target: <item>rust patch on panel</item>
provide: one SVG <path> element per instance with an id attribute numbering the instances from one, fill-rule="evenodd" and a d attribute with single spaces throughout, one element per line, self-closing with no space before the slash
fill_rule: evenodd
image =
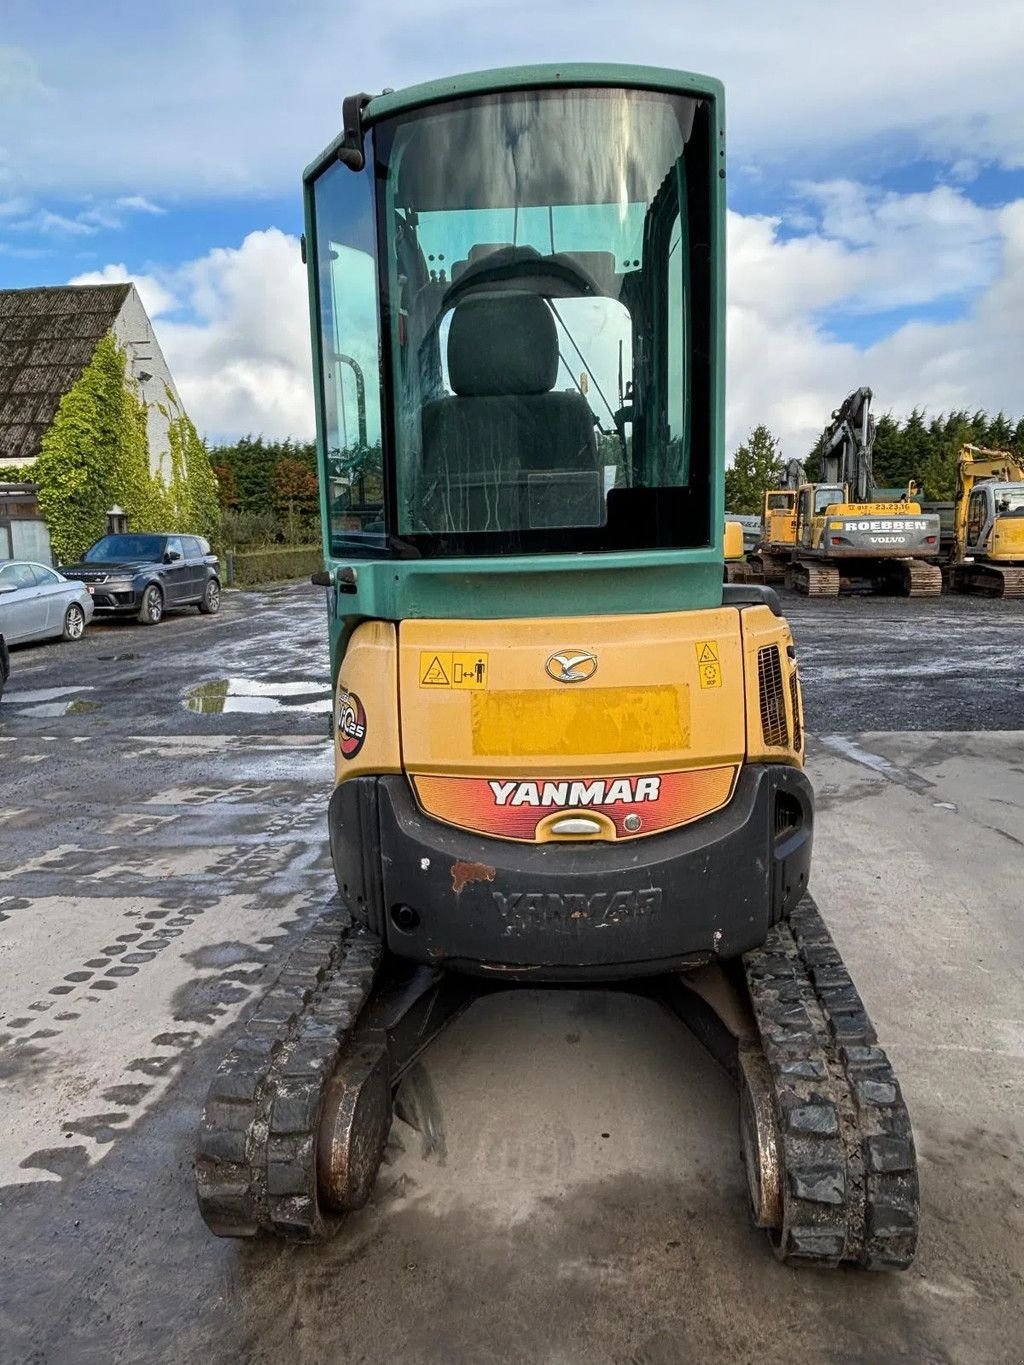
<path id="1" fill-rule="evenodd" d="M 496 875 L 495 868 L 486 864 L 461 861 L 457 861 L 452 866 L 451 870 L 453 889 L 456 895 L 460 894 L 466 884 L 484 881 L 493 881 Z"/>

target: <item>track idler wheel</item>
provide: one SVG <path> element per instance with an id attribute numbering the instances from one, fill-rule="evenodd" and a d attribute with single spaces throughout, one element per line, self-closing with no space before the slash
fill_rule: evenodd
<path id="1" fill-rule="evenodd" d="M 365 1048 L 348 1056 L 328 1084 L 320 1117 L 317 1141 L 317 1180 L 320 1199 L 332 1210 L 342 1212 L 362 1208 L 370 1197 L 382 1159 L 392 1119 L 392 1105 L 387 1053 L 384 1048 Z"/>
<path id="2" fill-rule="evenodd" d="M 741 1151 L 746 1174 L 753 1222 L 757 1227 L 772 1231 L 781 1229 L 783 1221 L 783 1171 L 771 1076 L 763 1055 L 748 1049 L 740 1049 L 739 1108 Z"/>

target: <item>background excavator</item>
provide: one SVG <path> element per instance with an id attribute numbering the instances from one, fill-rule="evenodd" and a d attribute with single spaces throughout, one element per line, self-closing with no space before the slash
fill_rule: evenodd
<path id="1" fill-rule="evenodd" d="M 788 585 L 810 596 L 835 596 L 842 590 L 861 590 L 908 596 L 937 596 L 942 590 L 942 574 L 937 562 L 940 552 L 940 523 L 937 515 L 923 512 L 911 486 L 899 500 L 881 500 L 874 479 L 872 457 L 876 425 L 870 411 L 873 391 L 862 386 L 847 397 L 822 435 L 820 481 L 810 484 L 799 461 L 790 461 L 782 487 L 765 493 L 762 542 L 750 565 L 769 582 L 784 579 Z"/>
<path id="2" fill-rule="evenodd" d="M 953 540 L 951 557 L 946 567 L 946 576 L 950 587 L 956 592 L 992 596 L 1024 597 L 1024 462 L 1010 453 L 965 445 L 959 455 L 956 494 L 953 511 Z"/>

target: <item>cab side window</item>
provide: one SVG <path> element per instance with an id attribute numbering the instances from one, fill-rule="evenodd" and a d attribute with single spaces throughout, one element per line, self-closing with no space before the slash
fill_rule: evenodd
<path id="1" fill-rule="evenodd" d="M 970 543 L 976 543 L 981 533 L 985 519 L 985 492 L 977 491 L 971 494 L 968 513 L 967 538 Z"/>
<path id="2" fill-rule="evenodd" d="M 183 560 L 185 556 L 181 539 L 177 537 L 169 537 L 165 546 L 165 555 L 175 556 L 179 560 Z"/>

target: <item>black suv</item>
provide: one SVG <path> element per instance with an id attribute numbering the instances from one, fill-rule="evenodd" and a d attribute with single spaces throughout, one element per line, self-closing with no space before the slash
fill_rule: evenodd
<path id="1" fill-rule="evenodd" d="M 198 537 L 174 533 L 131 533 L 106 535 L 85 550 L 80 563 L 59 568 L 64 577 L 81 581 L 93 597 L 96 616 L 135 615 L 143 624 L 156 625 L 167 611 L 194 605 L 207 615 L 219 610 L 221 591 L 218 561 L 206 541 Z"/>

